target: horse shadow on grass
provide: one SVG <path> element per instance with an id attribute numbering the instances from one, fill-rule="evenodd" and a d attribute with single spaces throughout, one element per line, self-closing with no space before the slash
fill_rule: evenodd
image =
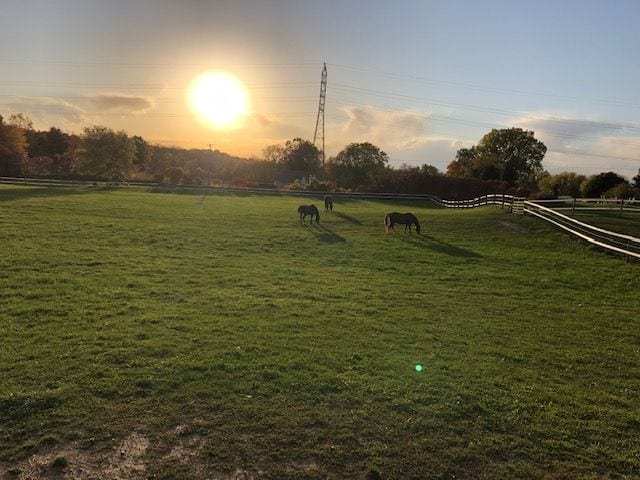
<path id="1" fill-rule="evenodd" d="M 468 258 L 481 258 L 482 256 L 475 252 L 458 247 L 439 240 L 434 237 L 424 234 L 412 235 L 403 236 L 404 241 L 412 245 L 422 248 L 427 248 L 437 253 L 441 253 L 453 256 Z"/>
<path id="2" fill-rule="evenodd" d="M 356 218 L 341 212 L 333 212 L 337 217 L 343 220 L 345 220 L 355 225 L 362 225 L 362 222 Z"/>
<path id="3" fill-rule="evenodd" d="M 320 242 L 332 244 L 346 242 L 345 238 L 339 235 L 332 230 L 325 227 L 319 224 L 311 225 L 305 225 L 304 226 L 309 229 Z"/>

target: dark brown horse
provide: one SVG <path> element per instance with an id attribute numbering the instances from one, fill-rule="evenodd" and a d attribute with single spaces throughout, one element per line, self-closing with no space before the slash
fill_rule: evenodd
<path id="1" fill-rule="evenodd" d="M 405 233 L 408 229 L 411 233 L 411 226 L 415 224 L 416 232 L 419 234 L 421 230 L 420 224 L 417 218 L 414 214 L 410 213 L 403 213 L 393 212 L 386 215 L 384 221 L 384 225 L 386 233 L 389 233 L 389 228 L 395 232 L 394 225 L 395 224 L 405 225 Z"/>
<path id="2" fill-rule="evenodd" d="M 327 195 L 324 197 L 325 211 L 333 210 L 333 199 L 331 195 Z"/>
<path id="3" fill-rule="evenodd" d="M 300 222 L 303 223 L 307 215 L 311 216 L 310 222 L 312 225 L 314 216 L 315 216 L 317 224 L 319 224 L 319 211 L 315 205 L 300 205 L 297 210 L 300 216 Z"/>

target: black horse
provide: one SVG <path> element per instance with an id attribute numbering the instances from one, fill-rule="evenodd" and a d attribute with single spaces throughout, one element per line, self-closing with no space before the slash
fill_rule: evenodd
<path id="1" fill-rule="evenodd" d="M 386 233 L 389 233 L 389 227 L 395 232 L 394 225 L 395 224 L 405 225 L 405 233 L 408 229 L 411 233 L 411 226 L 415 224 L 416 232 L 419 234 L 421 230 L 420 224 L 418 220 L 414 214 L 410 213 L 403 213 L 393 212 L 386 215 L 384 220 L 384 224 Z"/>
<path id="2" fill-rule="evenodd" d="M 300 205 L 297 210 L 300 216 L 300 222 L 303 223 L 304 219 L 307 215 L 311 216 L 310 224 L 312 224 L 314 216 L 315 216 L 317 224 L 319 224 L 319 217 L 320 219 L 318 208 L 314 205 Z"/>
<path id="3" fill-rule="evenodd" d="M 333 199 L 331 195 L 327 195 L 324 197 L 325 211 L 329 211 L 329 210 L 333 211 Z"/>

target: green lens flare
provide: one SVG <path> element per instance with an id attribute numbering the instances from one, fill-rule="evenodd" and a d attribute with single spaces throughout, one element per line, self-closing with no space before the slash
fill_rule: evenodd
<path id="1" fill-rule="evenodd" d="M 423 366 L 421 364 L 417 364 L 415 365 L 415 369 L 417 372 L 421 372 L 423 370 Z"/>

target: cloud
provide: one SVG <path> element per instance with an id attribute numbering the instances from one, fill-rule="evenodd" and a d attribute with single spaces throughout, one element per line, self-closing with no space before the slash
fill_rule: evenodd
<path id="1" fill-rule="evenodd" d="M 637 135 L 640 131 L 640 127 L 631 124 L 604 122 L 548 115 L 536 115 L 536 118 L 528 117 L 513 118 L 512 124 L 535 132 L 537 138 L 543 139 L 545 144 L 564 148 L 573 148 L 577 145 L 583 145 L 596 142 L 606 138 L 619 139 L 615 141 L 624 141 L 630 136 Z"/>
<path id="2" fill-rule="evenodd" d="M 0 108 L 11 113 L 23 113 L 34 121 L 35 126 L 39 128 L 47 128 L 51 126 L 63 127 L 76 126 L 84 121 L 84 111 L 80 108 L 66 101 L 60 99 L 45 97 L 15 97 L 14 99 L 0 104 Z"/>
<path id="3" fill-rule="evenodd" d="M 153 107 L 152 101 L 144 97 L 128 96 L 112 94 L 99 94 L 101 95 L 90 96 L 87 99 L 92 107 L 101 111 L 107 111 L 111 112 L 115 111 L 120 112 L 145 112 Z"/>
<path id="4" fill-rule="evenodd" d="M 513 124 L 519 127 L 534 131 L 537 138 L 544 142 L 549 150 L 543 162 L 544 167 L 551 172 L 570 171 L 588 175 L 605 171 L 614 171 L 630 178 L 635 175 L 640 164 L 640 127 L 632 124 L 579 119 L 564 116 L 542 115 L 535 114 L 537 118 L 526 117 L 514 119 Z"/>
<path id="5" fill-rule="evenodd" d="M 388 111 L 373 107 L 359 107 L 352 106 L 343 108 L 343 113 L 347 115 L 347 120 L 338 125 L 339 137 L 345 139 L 345 143 L 358 142 L 370 142 L 379 146 L 383 149 L 400 151 L 415 150 L 425 145 L 429 140 L 427 133 L 427 116 L 421 113 Z"/>

